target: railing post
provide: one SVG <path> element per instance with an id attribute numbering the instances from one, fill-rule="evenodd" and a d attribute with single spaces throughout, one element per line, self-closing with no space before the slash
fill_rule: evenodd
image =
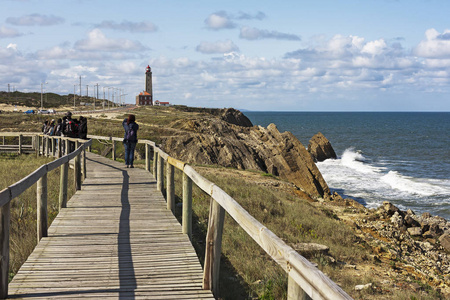
<path id="1" fill-rule="evenodd" d="M 166 169 L 167 173 L 166 177 L 167 179 L 167 209 L 172 211 L 173 212 L 174 212 L 175 204 L 175 192 L 174 175 L 175 167 L 168 162 L 167 163 Z"/>
<path id="2" fill-rule="evenodd" d="M 301 287 L 297 284 L 293 278 L 289 275 L 288 284 L 288 291 L 287 300 L 312 300 L 309 296 L 309 295 L 305 293 Z"/>
<path id="3" fill-rule="evenodd" d="M 74 171 L 75 189 L 77 190 L 81 190 L 81 151 L 74 159 Z M 75 150 L 78 149 L 79 145 L 79 143 L 77 140 L 75 143 Z"/>
<path id="4" fill-rule="evenodd" d="M 40 137 L 38 134 L 36 137 L 36 147 L 35 149 L 36 153 L 36 157 L 39 157 L 40 153 Z"/>
<path id="5" fill-rule="evenodd" d="M 42 136 L 42 150 L 40 155 L 45 156 L 45 136 Z"/>
<path id="6" fill-rule="evenodd" d="M 47 220 L 47 215 L 48 217 L 47 208 L 47 172 L 37 181 L 37 237 L 38 243 L 42 237 L 48 237 Z"/>
<path id="7" fill-rule="evenodd" d="M 61 158 L 62 156 L 62 143 L 63 141 L 60 136 L 57 137 L 58 151 L 57 158 Z"/>
<path id="8" fill-rule="evenodd" d="M 183 171 L 183 194 L 182 217 L 182 231 L 183 233 L 188 235 L 188 236 L 190 240 L 192 236 L 192 181 Z"/>
<path id="9" fill-rule="evenodd" d="M 112 159 L 115 160 L 116 160 L 116 144 L 115 140 L 112 140 L 112 147 L 113 145 L 112 150 Z"/>
<path id="10" fill-rule="evenodd" d="M 146 143 L 145 146 L 145 156 L 146 162 L 145 167 L 146 171 L 150 172 L 150 145 Z"/>
<path id="11" fill-rule="evenodd" d="M 48 157 L 49 157 L 49 137 L 47 136 L 45 136 L 45 146 L 46 144 L 45 149 L 46 147 L 45 152 L 45 156 Z"/>
<path id="12" fill-rule="evenodd" d="M 70 153 L 70 149 L 69 147 L 70 143 L 69 139 L 66 139 L 65 142 L 65 153 L 66 155 Z"/>
<path id="13" fill-rule="evenodd" d="M 61 175 L 60 176 L 60 183 L 59 202 L 59 209 L 68 207 L 67 206 L 67 202 L 68 178 L 69 161 L 61 165 L 60 170 Z"/>
<path id="14" fill-rule="evenodd" d="M 154 150 L 153 161 L 153 172 L 152 172 L 155 179 L 157 179 L 157 167 L 158 157 L 158 153 L 155 148 Z"/>
<path id="15" fill-rule="evenodd" d="M 0 249 L 1 253 L 0 268 L 0 299 L 6 299 L 8 294 L 9 270 L 9 258 L 10 228 L 10 201 L 1 207 L 0 222 Z"/>
<path id="16" fill-rule="evenodd" d="M 86 171 L 86 149 L 83 144 L 83 152 L 82 150 L 83 156 L 82 171 L 83 177 L 83 181 L 85 180 L 87 176 Z"/>
<path id="17" fill-rule="evenodd" d="M 217 299 L 219 296 L 219 278 L 220 262 L 223 230 L 225 214 L 225 210 L 211 197 L 209 219 L 206 240 L 205 258 L 203 278 L 203 290 L 211 290 Z"/>
<path id="18" fill-rule="evenodd" d="M 56 151 L 55 144 L 56 146 L 55 139 L 52 135 L 51 139 L 52 151 L 52 156 L 55 157 L 56 155 Z"/>
<path id="19" fill-rule="evenodd" d="M 19 154 L 22 154 L 22 150 L 23 136 L 21 135 L 19 135 Z"/>
<path id="20" fill-rule="evenodd" d="M 164 159 L 163 159 L 160 154 L 158 158 L 157 169 L 157 190 L 161 191 L 161 193 L 164 189 L 164 174 L 163 176 L 164 170 Z"/>

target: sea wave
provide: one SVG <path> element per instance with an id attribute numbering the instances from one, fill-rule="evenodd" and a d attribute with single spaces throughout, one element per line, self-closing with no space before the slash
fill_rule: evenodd
<path id="1" fill-rule="evenodd" d="M 369 160 L 359 151 L 357 151 L 353 148 L 349 148 L 344 151 L 340 160 L 343 167 L 347 167 L 353 169 L 358 172 L 368 174 L 381 172 L 385 168 L 376 167 L 366 163 Z"/>
<path id="2" fill-rule="evenodd" d="M 423 207 L 426 206 L 433 207 L 432 203 L 437 202 L 441 204 L 447 203 L 450 196 L 450 180 L 446 179 L 435 179 L 405 176 L 395 169 L 400 166 L 393 161 L 378 161 L 374 162 L 370 157 L 365 157 L 361 151 L 357 151 L 353 148 L 348 148 L 343 152 L 342 156 L 337 159 L 326 160 L 317 164 L 325 180 L 331 189 L 338 190 L 346 196 L 355 197 L 360 199 L 369 207 L 373 207 L 385 201 L 390 201 L 395 203 L 400 206 L 404 205 L 409 207 L 410 205 Z"/>
<path id="3" fill-rule="evenodd" d="M 440 186 L 440 183 L 444 183 L 443 181 L 437 182 L 434 184 L 427 179 L 415 178 L 402 175 L 396 171 L 389 171 L 387 174 L 381 177 L 381 180 L 391 186 L 391 187 L 400 191 L 418 195 L 425 196 L 441 195 L 449 191 Z"/>

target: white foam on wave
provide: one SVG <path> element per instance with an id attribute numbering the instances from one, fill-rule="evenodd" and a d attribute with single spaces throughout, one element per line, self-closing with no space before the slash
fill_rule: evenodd
<path id="1" fill-rule="evenodd" d="M 367 174 L 374 173 L 378 173 L 382 171 L 382 168 L 378 168 L 365 163 L 367 160 L 360 152 L 356 152 L 353 148 L 349 148 L 344 151 L 344 152 L 341 158 L 341 164 L 346 167 L 356 170 L 358 172 Z"/>
<path id="2" fill-rule="evenodd" d="M 448 197 L 450 194 L 450 180 L 416 178 L 405 176 L 396 171 L 391 170 L 387 172 L 388 167 L 394 167 L 383 163 L 383 167 L 374 165 L 365 157 L 360 153 L 355 151 L 353 147 L 345 150 L 340 159 L 332 160 L 326 160 L 317 164 L 325 180 L 332 189 L 342 189 L 347 196 L 359 197 L 365 200 L 369 207 L 378 202 L 380 205 L 383 200 L 394 199 L 407 202 L 414 201 L 412 202 L 420 201 L 425 197 Z"/>
<path id="3" fill-rule="evenodd" d="M 402 175 L 396 171 L 390 171 L 380 179 L 385 182 L 395 189 L 412 194 L 423 196 L 450 195 L 449 181 L 443 180 L 435 180 L 431 179 L 415 178 Z"/>

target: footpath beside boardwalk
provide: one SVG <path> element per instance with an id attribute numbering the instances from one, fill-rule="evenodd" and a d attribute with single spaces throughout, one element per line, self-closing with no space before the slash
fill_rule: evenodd
<path id="1" fill-rule="evenodd" d="M 202 268 L 187 235 L 183 234 L 181 226 L 170 210 L 166 210 L 166 202 L 161 193 L 156 188 L 156 181 L 149 172 L 138 168 L 128 169 L 122 164 L 88 152 L 87 159 L 87 176 L 80 189 L 69 201 L 67 207 L 62 209 L 50 227 L 47 237 L 42 238 L 33 252 L 9 285 L 9 298 L 18 299 L 85 298 L 123 299 L 214 299 L 211 292 L 202 289 Z"/>

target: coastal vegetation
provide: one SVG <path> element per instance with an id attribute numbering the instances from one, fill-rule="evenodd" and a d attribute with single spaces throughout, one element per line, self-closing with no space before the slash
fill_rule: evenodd
<path id="1" fill-rule="evenodd" d="M 42 105 L 44 109 L 53 108 L 58 108 L 66 106 L 70 107 L 74 105 L 74 94 L 61 95 L 54 93 L 46 93 L 32 92 L 27 93 L 18 91 L 7 93 L 9 92 L 0 91 L 0 103 L 17 106 L 25 106 L 30 108 L 28 109 L 40 109 L 41 105 L 41 95 L 42 97 Z M 75 95 L 75 103 L 78 107 L 82 103 L 88 103 L 88 105 L 92 106 L 94 101 L 93 97 Z M 100 101 L 104 100 L 96 100 L 98 106 Z"/>
<path id="2" fill-rule="evenodd" d="M 439 284 L 433 285 L 433 281 L 413 275 L 404 259 L 394 254 L 395 244 L 375 244 L 376 232 L 361 230 L 374 218 L 372 213 L 353 202 L 335 197 L 326 202 L 314 200 L 293 184 L 275 175 L 257 170 L 245 170 L 227 167 L 194 163 L 193 167 L 201 174 L 219 186 L 231 196 L 253 216 L 295 249 L 301 243 L 313 243 L 327 246 L 329 250 L 317 252 L 299 252 L 306 257 L 355 299 L 445 299 L 445 295 L 440 292 Z M 284 272 L 230 217 L 226 215 L 224 230 L 220 281 L 221 285 L 220 291 L 223 299 L 286 299 L 287 276 Z M 217 117 L 208 110 L 179 107 L 141 107 L 133 110 L 140 127 L 138 138 L 152 140 L 159 144 L 180 132 L 181 124 L 200 119 L 199 124 L 206 124 Z M 194 188 L 193 242 L 200 260 L 203 264 L 206 233 L 209 213 L 210 198 L 198 189 Z M 102 112 L 88 116 L 89 134 L 121 137 L 123 133 L 120 123 L 127 114 Z M 35 239 L 35 215 L 32 210 L 35 191 L 31 188 L 27 197 L 12 205 L 17 217 L 11 222 L 25 224 L 17 232 L 29 232 L 29 240 Z M 1 170 L 22 170 L 10 181 L 3 183 L 2 188 L 20 179 L 48 160 L 24 155 L 11 157 L 7 156 L 0 161 Z M 0 120 L 2 131 L 39 131 L 41 123 L 49 116 L 30 116 L 16 113 L 4 115 Z M 31 242 L 19 244 L 18 239 L 26 239 L 19 235 L 15 241 L 18 245 L 13 249 L 25 258 L 35 245 Z M 111 144 L 95 141 L 92 152 L 111 157 Z M 176 201 L 181 204 L 181 174 L 176 171 Z M 143 167 L 143 146 L 137 145 L 137 166 Z M 55 191 L 49 191 L 49 200 L 58 198 L 50 195 L 57 192 L 59 184 L 49 184 Z M 120 143 L 116 151 L 119 159 L 124 158 Z M 48 179 L 59 181 L 58 169 Z M 181 209 L 179 204 L 175 215 L 180 219 Z M 32 164 L 26 171 L 22 164 Z M 31 211 L 25 215 L 25 211 L 29 206 Z M 11 176 L 2 174 L 2 178 Z"/>
<path id="3" fill-rule="evenodd" d="M 11 201 L 11 220 L 10 243 L 10 277 L 12 278 L 31 253 L 37 243 L 36 228 L 36 220 L 37 216 L 36 205 L 36 184 Z M 41 166 L 53 160 L 52 158 L 42 157 L 37 157 L 34 155 L 21 155 L 4 153 L 0 153 L 0 191 L 25 177 Z M 48 174 L 48 224 L 50 224 L 59 212 L 59 191 L 60 169 L 58 168 Z M 68 192 L 68 196 L 74 195 L 74 183 L 69 181 Z M 72 171 L 70 169 L 69 176 Z"/>

